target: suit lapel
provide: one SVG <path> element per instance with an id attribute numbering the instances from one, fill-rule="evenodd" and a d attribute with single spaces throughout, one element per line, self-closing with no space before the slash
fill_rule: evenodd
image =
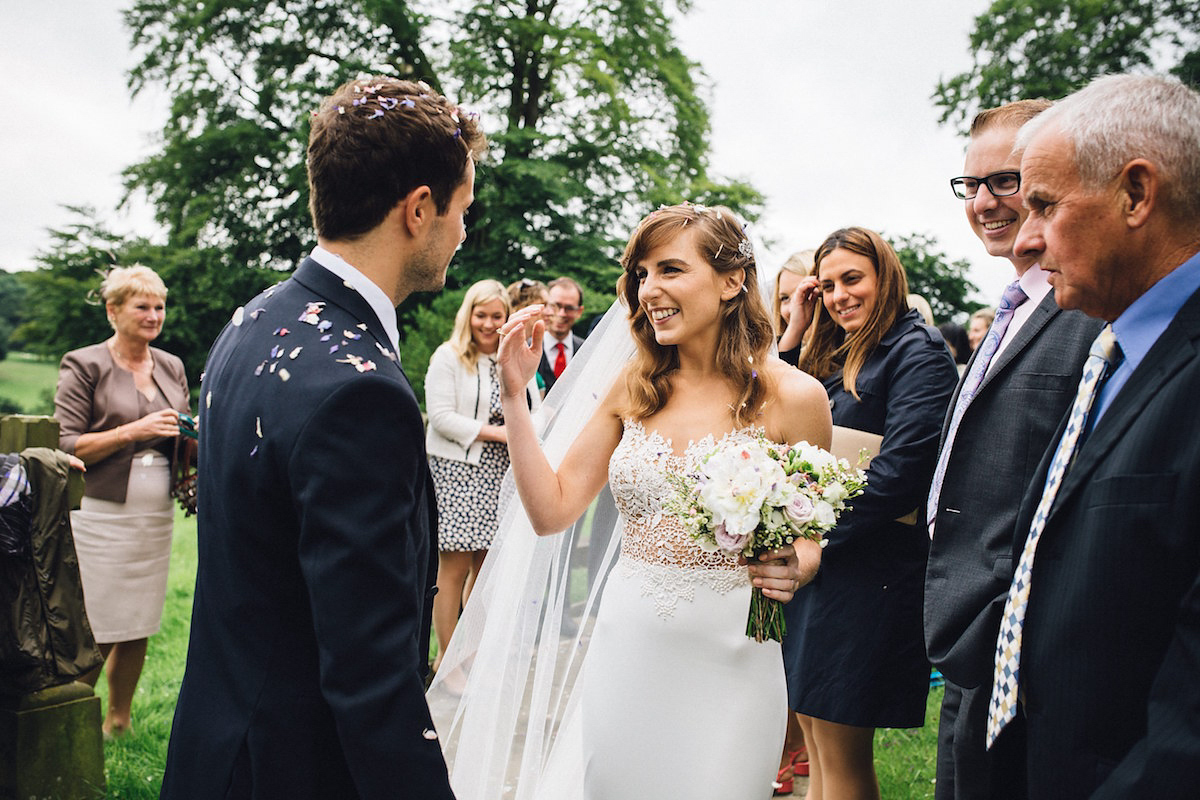
<path id="1" fill-rule="evenodd" d="M 1185 304 L 1130 377 L 1089 436 L 1080 448 L 1057 494 L 1054 510 L 1060 507 L 1070 495 L 1087 481 L 1090 475 L 1127 433 L 1135 421 L 1167 382 L 1197 356 L 1197 341 L 1200 337 L 1200 292 L 1196 292 Z"/>
<path id="2" fill-rule="evenodd" d="M 1054 292 L 1051 290 L 1021 327 L 1009 345 L 997 356 L 994 364 L 989 369 L 976 392 L 976 397 L 985 392 L 989 386 L 1027 346 L 1029 346 L 1054 317 L 1061 312 L 1054 299 Z M 943 424 L 939 446 L 944 445 L 951 421 L 966 378 L 979 352 L 978 348 L 970 359 L 951 398 Z"/>
<path id="3" fill-rule="evenodd" d="M 1007 347 L 999 354 L 981 384 L 979 392 L 985 391 L 987 386 L 1027 347 L 1055 316 L 1062 312 L 1055 301 L 1052 289 L 1036 307 L 1031 315 L 1023 324 Z"/>
<path id="4" fill-rule="evenodd" d="M 366 326 L 366 331 L 374 338 L 377 351 L 381 361 L 394 363 L 407 381 L 407 376 L 400 366 L 398 354 L 392 352 L 390 339 L 372 308 L 362 296 L 339 277 L 323 267 L 311 258 L 306 258 L 293 274 L 293 280 L 328 301 L 337 305 L 350 316 Z"/>

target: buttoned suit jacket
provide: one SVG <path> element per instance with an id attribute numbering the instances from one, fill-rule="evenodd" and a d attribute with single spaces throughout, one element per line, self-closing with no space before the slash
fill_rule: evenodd
<path id="1" fill-rule="evenodd" d="M 218 337 L 209 356 L 200 399 L 199 561 L 187 665 L 176 710 L 162 792 L 166 798 L 452 798 L 447 773 L 424 696 L 431 605 L 436 571 L 436 510 L 417 400 L 379 321 L 361 295 L 309 258 L 291 278 L 251 300 Z"/>
<path id="2" fill-rule="evenodd" d="M 1015 540 L 1024 536 L 1016 530 L 1016 517 L 1029 481 L 1057 426 L 1070 407 L 1089 348 L 1103 324 L 1076 311 L 1060 311 L 1052 290 L 1043 298 L 995 361 L 961 418 L 946 468 L 925 578 L 924 627 L 927 655 L 947 680 L 939 727 L 937 798 L 943 799 L 1019 798 L 1024 788 L 1020 773 L 994 769 L 995 755 L 986 753 L 986 724 L 1000 614 L 1014 568 L 1012 554 Z M 951 420 L 963 386 L 960 381 L 942 428 L 941 446 L 944 450 Z"/>
<path id="3" fill-rule="evenodd" d="M 1019 679 L 1027 738 L 1026 759 L 1031 799 L 1200 798 L 1200 425 L 1200 292 L 1195 292 L 1147 354 L 1078 449 L 1058 491 L 1038 545 L 1023 636 Z M 1022 503 L 1017 525 L 1028 530 L 1040 498 L 1052 454 L 1047 452 Z"/>
<path id="4" fill-rule="evenodd" d="M 556 380 L 553 369 L 553 364 L 547 357 L 544 350 L 538 368 L 538 372 L 542 377 L 547 393 L 552 388 Z M 580 347 L 584 344 L 585 339 L 571 332 L 572 352 L 568 359 L 568 367 L 571 361 L 579 352 Z"/>
<path id="5" fill-rule="evenodd" d="M 1016 531 L 1016 517 L 1029 482 L 1058 425 L 1071 406 L 1089 347 L 1104 324 L 1077 311 L 1062 311 L 1056 304 L 1053 290 L 1044 297 L 993 364 L 961 418 L 945 472 L 925 579 L 924 630 L 929 660 L 952 682 L 961 688 L 990 687 L 1000 615 L 1013 572 L 1014 539 L 1024 541 L 1024 532 Z M 943 448 L 962 385 L 960 381 L 946 416 L 941 439 Z"/>

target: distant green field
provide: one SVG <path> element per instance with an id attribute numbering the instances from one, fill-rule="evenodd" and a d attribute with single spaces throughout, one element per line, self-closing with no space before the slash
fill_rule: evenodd
<path id="1" fill-rule="evenodd" d="M 0 400 L 6 400 L 17 406 L 21 412 L 32 414 L 53 414 L 53 393 L 55 389 L 58 375 L 58 361 L 41 359 L 24 353 L 10 353 L 6 359 L 0 362 Z"/>

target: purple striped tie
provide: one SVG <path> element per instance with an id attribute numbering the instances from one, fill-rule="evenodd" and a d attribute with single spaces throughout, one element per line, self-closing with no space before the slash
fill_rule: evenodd
<path id="1" fill-rule="evenodd" d="M 948 461 L 962 416 L 977 392 L 987 372 L 989 366 L 1010 323 L 1015 311 L 1029 297 L 1015 280 L 1005 288 L 993 322 L 965 379 L 954 408 L 944 444 L 940 452 L 927 503 L 927 509 L 931 532 L 938 510 L 938 504 Z"/>

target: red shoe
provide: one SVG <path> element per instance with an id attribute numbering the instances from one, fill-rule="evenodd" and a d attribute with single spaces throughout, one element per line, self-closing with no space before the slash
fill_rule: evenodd
<path id="1" fill-rule="evenodd" d="M 794 776 L 808 777 L 810 773 L 810 768 L 806 746 L 794 752 L 792 764 L 793 772 Z"/>
<path id="2" fill-rule="evenodd" d="M 774 796 L 788 796 L 794 793 L 794 775 L 801 774 L 807 776 L 809 768 L 807 760 L 798 763 L 797 759 L 802 755 L 807 759 L 807 749 L 803 747 L 798 750 L 786 752 L 784 756 L 786 763 L 778 772 L 776 779 L 773 783 L 774 791 Z M 802 766 L 803 772 L 798 771 Z"/>

